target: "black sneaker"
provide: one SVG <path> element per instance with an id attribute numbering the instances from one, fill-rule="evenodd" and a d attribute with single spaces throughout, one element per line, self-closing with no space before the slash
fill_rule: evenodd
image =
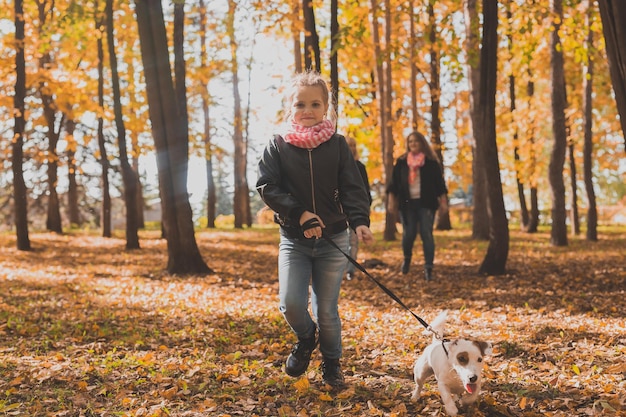
<path id="1" fill-rule="evenodd" d="M 285 371 L 289 376 L 296 377 L 300 376 L 306 372 L 310 361 L 311 355 L 318 342 L 316 335 L 315 333 L 311 338 L 300 339 L 293 347 L 291 353 L 286 360 Z"/>
<path id="2" fill-rule="evenodd" d="M 431 281 L 433 278 L 433 276 L 432 267 L 426 267 L 424 271 L 425 276 L 425 280 L 427 281 Z"/>
<path id="3" fill-rule="evenodd" d="M 402 274 L 406 275 L 409 271 L 410 267 L 410 259 L 405 258 L 401 266 L 401 270 Z"/>
<path id="4" fill-rule="evenodd" d="M 324 359 L 322 363 L 322 373 L 324 382 L 334 388 L 341 388 L 345 387 L 345 380 L 341 370 L 339 359 Z"/>

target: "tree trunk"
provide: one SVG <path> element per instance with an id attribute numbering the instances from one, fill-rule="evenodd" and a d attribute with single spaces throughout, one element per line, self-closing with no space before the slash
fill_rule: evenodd
<path id="1" fill-rule="evenodd" d="M 472 195 L 473 209 L 472 238 L 479 240 L 489 240 L 489 219 L 487 209 L 487 199 L 486 182 L 483 171 L 484 162 L 478 148 L 479 137 L 483 131 L 479 114 L 478 105 L 480 101 L 480 83 L 481 65 L 479 52 L 480 48 L 480 27 L 478 14 L 476 6 L 476 0 L 465 0 L 465 17 L 467 38 L 468 64 L 468 80 L 470 88 L 470 116 L 472 124 L 472 134 L 474 138 L 472 168 Z"/>
<path id="2" fill-rule="evenodd" d="M 174 68 L 175 75 L 174 80 L 174 84 L 176 99 L 176 104 L 179 117 L 179 125 L 183 139 L 179 144 L 181 152 L 184 153 L 186 161 L 189 154 L 188 137 L 188 127 L 189 123 L 186 92 L 186 69 L 184 53 L 184 2 L 178 1 L 174 1 L 174 26 L 173 30 Z"/>
<path id="3" fill-rule="evenodd" d="M 43 111 L 48 130 L 48 154 L 46 159 L 47 165 L 48 199 L 46 229 L 50 231 L 61 234 L 62 232 L 62 223 L 60 211 L 60 202 L 56 187 L 58 183 L 58 161 L 57 146 L 59 138 L 59 132 L 56 127 L 57 123 L 56 112 L 53 97 L 46 93 L 42 92 L 42 98 L 44 109 Z M 44 58 L 42 64 L 42 68 L 48 65 L 50 61 L 48 58 Z M 63 126 L 63 116 L 58 126 Z"/>
<path id="4" fill-rule="evenodd" d="M 75 146 L 70 144 L 67 149 L 68 180 L 67 203 L 68 208 L 67 209 L 68 219 L 71 226 L 79 226 L 81 223 L 78 199 L 78 187 L 76 179 L 77 166 L 75 158 Z M 76 125 L 75 120 L 68 119 L 66 122 L 66 126 L 67 140 L 75 142 L 73 138 Z"/>
<path id="5" fill-rule="evenodd" d="M 23 153 L 25 121 L 26 71 L 24 47 L 25 35 L 23 13 L 23 0 L 14 0 L 15 45 L 16 53 L 15 57 L 16 73 L 14 104 L 14 138 L 12 144 L 12 161 L 14 209 L 15 219 L 17 249 L 23 251 L 31 251 L 28 226 L 28 214 L 27 191 L 23 174 Z"/>
<path id="6" fill-rule="evenodd" d="M 530 192 L 531 193 L 530 198 L 531 204 L 530 221 L 528 227 L 526 231 L 529 233 L 536 233 L 538 229 L 539 222 L 539 218 L 540 212 L 539 214 L 538 194 L 537 185 L 531 187 Z"/>
<path id="7" fill-rule="evenodd" d="M 136 194 L 135 192 L 137 215 L 137 225 L 139 229 L 145 228 L 145 224 L 144 211 L 145 204 L 143 196 L 143 187 L 139 173 L 139 161 L 137 157 L 133 156 L 132 161 L 132 168 L 135 173 L 136 185 Z M 134 135 L 130 137 L 133 149 L 136 149 L 137 145 L 136 139 Z M 132 155 L 137 155 L 134 151 Z"/>
<path id="8" fill-rule="evenodd" d="M 480 96 L 479 109 L 482 130 L 480 134 L 479 149 L 485 163 L 484 168 L 484 174 L 487 184 L 487 197 L 489 212 L 489 221 L 490 239 L 486 255 L 479 269 L 479 273 L 493 275 L 500 275 L 506 273 L 506 264 L 509 248 L 509 232 L 503 196 L 496 138 L 495 101 L 497 86 L 497 61 L 498 37 L 497 33 L 498 21 L 498 0 L 483 0 L 483 36 L 481 52 Z"/>
<path id="9" fill-rule="evenodd" d="M 139 134 L 131 129 L 126 132 L 129 138 L 131 149 L 131 156 L 130 160 L 136 183 L 135 200 L 137 226 L 139 230 L 145 228 L 145 223 L 144 210 L 146 205 L 144 200 L 142 178 L 139 169 L 139 156 L 142 150 L 139 144 Z M 134 95 L 130 95 L 127 111 L 132 121 L 140 117 L 145 118 L 147 124 L 147 117 L 143 116 L 145 105 L 139 103 Z M 128 90 L 135 89 L 135 80 L 133 76 L 126 80 L 128 83 Z M 142 113 L 142 116 L 138 116 L 137 113 Z"/>
<path id="10" fill-rule="evenodd" d="M 126 130 L 124 124 L 122 110 L 120 86 L 117 62 L 117 57 L 115 49 L 113 10 L 113 0 L 106 0 L 107 38 L 111 75 L 115 121 L 117 131 L 118 145 L 120 153 L 119 157 L 120 161 L 122 178 L 124 186 L 124 198 L 126 210 L 126 249 L 140 249 L 138 232 L 137 205 L 137 180 L 135 171 L 133 170 L 129 161 L 126 143 Z"/>
<path id="11" fill-rule="evenodd" d="M 229 5 L 227 29 L 230 41 L 231 60 L 232 82 L 234 106 L 234 130 L 233 134 L 234 150 L 234 224 L 235 228 L 243 228 L 243 225 L 247 222 L 249 210 L 248 198 L 249 194 L 249 188 L 246 175 L 247 169 L 247 147 L 243 135 L 242 111 L 241 106 L 241 98 L 239 89 L 238 66 L 238 61 L 237 54 L 238 46 L 236 41 L 234 23 L 236 5 L 234 0 L 229 0 Z"/>
<path id="12" fill-rule="evenodd" d="M 213 167 L 211 146 L 210 143 L 205 144 L 205 167 L 207 179 L 207 228 L 216 228 L 215 222 L 217 215 L 216 209 L 217 203 L 216 187 L 213 175 Z"/>
<path id="13" fill-rule="evenodd" d="M 211 127 L 209 113 L 209 105 L 210 97 L 208 91 L 208 81 L 202 81 L 201 95 L 202 99 L 204 130 L 203 140 L 205 153 L 205 166 L 207 182 L 207 228 L 215 228 L 216 210 L 217 199 L 215 183 L 213 175 L 213 167 L 212 156 L 213 154 L 211 140 Z M 206 68 L 207 64 L 206 39 L 207 21 L 206 6 L 204 0 L 200 0 L 199 6 L 200 16 L 200 42 L 202 46 L 200 50 L 200 64 L 202 68 Z"/>
<path id="14" fill-rule="evenodd" d="M 519 154 L 519 145 L 516 143 L 519 139 L 515 133 L 514 141 L 516 142 L 514 146 L 514 159 L 516 179 L 517 186 L 518 198 L 520 205 L 520 224 L 521 230 L 527 230 L 530 219 L 528 207 L 526 203 L 526 200 L 524 188 L 524 184 L 521 179 L 522 173 L 520 170 L 521 164 L 521 160 Z"/>
<path id="15" fill-rule="evenodd" d="M 552 195 L 552 204 L 551 217 L 552 221 L 551 232 L 551 243 L 555 246 L 564 246 L 568 245 L 567 238 L 565 198 L 565 189 L 563 175 L 563 169 L 567 144 L 567 139 L 565 115 L 566 102 L 563 52 L 559 32 L 563 15 L 562 0 L 552 0 L 552 11 L 555 18 L 551 35 L 551 47 L 552 91 L 551 96 L 552 102 L 554 146 L 552 151 L 549 166 L 549 178 Z"/>
<path id="16" fill-rule="evenodd" d="M 58 133 L 51 131 L 49 133 L 49 146 L 48 148 L 49 154 L 47 158 L 47 172 L 49 193 L 48 200 L 46 230 L 61 234 L 63 232 L 62 227 L 62 223 L 60 211 L 60 203 L 58 193 L 56 188 L 58 181 L 58 156 L 56 151 L 56 147 L 58 142 Z M 48 127 L 49 128 L 54 126 L 54 120 L 50 120 Z M 46 106 L 51 105 L 50 101 Z M 52 110 L 48 107 L 48 111 Z"/>
<path id="17" fill-rule="evenodd" d="M 38 87 L 43 106 L 43 113 L 46 123 L 48 131 L 48 154 L 46 158 L 47 170 L 48 198 L 46 229 L 53 232 L 62 234 L 62 226 L 59 197 L 56 188 L 58 180 L 58 161 L 57 148 L 60 132 L 60 127 L 64 125 L 64 120 L 63 116 L 57 121 L 57 113 L 54 98 L 48 91 L 48 87 L 45 81 L 40 81 Z M 50 5 L 49 10 L 46 10 L 46 2 L 38 2 L 38 30 L 41 38 L 41 36 L 47 23 L 47 17 L 53 12 L 54 4 Z M 38 63 L 40 70 L 47 71 L 53 62 L 49 51 L 42 51 Z"/>
<path id="18" fill-rule="evenodd" d="M 392 119 L 392 73 L 391 50 L 392 27 L 391 10 L 390 0 L 385 0 L 385 44 L 383 82 L 384 107 L 380 107 L 384 114 L 384 119 L 385 123 L 383 126 L 384 132 L 383 139 L 384 141 L 382 149 L 383 153 L 383 163 L 385 171 L 385 178 L 391 178 L 394 161 L 394 145 Z M 396 213 L 388 210 L 386 214 L 386 221 L 384 233 L 384 239 L 388 241 L 395 240 L 396 224 Z"/>
<path id="19" fill-rule="evenodd" d="M 580 223 L 578 207 L 577 178 L 577 172 L 575 158 L 575 149 L 574 145 L 573 140 L 570 139 L 568 147 L 569 162 L 570 168 L 570 176 L 571 198 L 571 211 L 570 215 L 572 227 L 572 233 L 575 237 L 580 234 Z"/>
<path id="20" fill-rule="evenodd" d="M 136 190 L 135 194 L 136 204 L 135 203 L 136 210 L 137 228 L 141 229 L 145 228 L 145 219 L 144 215 L 145 203 L 143 193 L 143 188 L 142 179 L 139 170 L 139 156 L 142 150 L 139 144 L 139 134 L 131 129 L 126 132 L 129 137 L 131 148 L 131 166 L 133 170 L 136 184 Z M 145 119 L 147 124 L 147 117 L 143 115 L 145 107 L 145 103 L 139 103 L 134 95 L 130 95 L 127 108 L 127 112 L 133 121 L 140 118 Z M 128 89 L 131 90 L 135 88 L 135 80 L 133 76 L 126 80 L 128 83 Z M 138 113 L 142 114 L 140 117 Z"/>
<path id="21" fill-rule="evenodd" d="M 338 0 L 331 0 L 331 30 L 330 37 L 331 35 L 330 54 L 330 76 L 331 92 L 333 99 L 333 106 L 337 115 L 339 111 L 338 106 L 339 86 L 338 63 L 338 52 L 340 46 L 338 16 Z"/>
<path id="22" fill-rule="evenodd" d="M 533 119 L 530 125 L 534 127 L 530 130 L 528 141 L 529 140 L 531 152 L 529 158 L 529 164 L 531 168 L 530 179 L 530 201 L 531 205 L 529 219 L 527 226 L 524 230 L 529 233 L 533 233 L 537 232 L 539 223 L 539 217 L 538 198 L 536 173 L 537 169 L 537 160 L 535 152 L 535 140 L 534 129 L 535 123 Z M 532 104 L 534 95 L 534 83 L 532 80 L 530 68 L 529 70 L 529 78 L 530 80 L 527 85 L 527 92 L 529 103 L 529 108 Z"/>
<path id="23" fill-rule="evenodd" d="M 212 272 L 201 257 L 195 238 L 191 207 L 189 203 L 187 188 L 188 159 L 187 152 L 187 133 L 181 123 L 176 104 L 176 97 L 170 67 L 167 39 L 161 2 L 155 2 L 148 0 L 136 0 L 136 14 L 139 32 L 142 59 L 145 76 L 151 124 L 156 150 L 160 192 L 164 214 L 164 228 L 167 241 L 168 253 L 167 271 L 172 274 L 204 274 Z"/>
<path id="24" fill-rule="evenodd" d="M 321 61 L 319 39 L 316 29 L 315 14 L 312 0 L 303 0 L 302 6 L 303 8 L 304 26 L 305 34 L 305 55 L 304 53 L 305 70 L 313 70 L 321 73 Z M 315 65 L 313 67 L 313 61 Z"/>
<path id="25" fill-rule="evenodd" d="M 386 118 L 386 111 L 385 78 L 383 64 L 383 55 L 380 38 L 380 32 L 378 16 L 379 10 L 378 0 L 371 0 L 371 9 L 372 31 L 374 50 L 374 55 L 376 66 L 375 73 L 377 92 L 376 98 L 378 103 L 378 109 L 379 131 L 381 143 L 381 150 L 383 157 L 383 170 L 385 182 L 391 178 L 391 174 L 393 167 L 393 160 L 390 166 L 384 156 L 387 154 L 386 147 L 388 142 L 386 138 L 387 132 L 386 126 L 388 122 Z M 384 240 L 389 241 L 395 240 L 397 214 L 392 209 L 391 202 L 386 194 L 385 203 L 385 225 L 383 235 Z"/>
<path id="26" fill-rule="evenodd" d="M 440 69 L 440 51 L 439 41 L 437 38 L 437 26 L 434 13 L 434 0 L 430 0 L 428 6 L 429 26 L 430 59 L 431 81 L 429 84 L 431 95 L 431 130 L 432 134 L 431 141 L 436 154 L 438 157 L 442 172 L 445 173 L 441 136 L 441 107 L 440 102 L 441 92 Z M 437 212 L 436 230 L 452 230 L 449 210 L 447 204 L 440 207 Z"/>
<path id="27" fill-rule="evenodd" d="M 593 166 L 593 102 L 592 102 L 594 71 L 593 55 L 589 54 L 587 63 L 584 69 L 583 84 L 583 101 L 584 133 L 583 160 L 583 172 L 585 188 L 588 200 L 587 221 L 586 239 L 590 241 L 598 241 L 597 228 L 597 212 L 595 192 L 593 182 L 593 174 L 592 170 Z M 586 16 L 588 33 L 587 40 L 587 51 L 594 51 L 594 37 L 591 28 L 592 1 L 590 0 L 587 5 L 588 8 Z"/>
<path id="28" fill-rule="evenodd" d="M 417 65 L 416 42 L 417 36 L 415 28 L 415 20 L 416 18 L 414 9 L 415 7 L 414 0 L 409 0 L 409 24 L 410 36 L 408 41 L 410 50 L 410 71 L 411 77 L 410 86 L 411 108 L 411 113 L 412 119 L 411 126 L 413 131 L 419 131 L 419 124 L 420 116 L 418 112 L 417 101 L 417 86 L 416 82 L 418 73 L 417 70 Z"/>
<path id="29" fill-rule="evenodd" d="M 598 0 L 609 65 L 610 73 L 622 129 L 625 141 L 625 150 L 626 148 L 626 3 L 622 0 Z"/>
<path id="30" fill-rule="evenodd" d="M 245 117 L 243 121 L 243 137 L 245 160 L 245 164 L 247 168 L 247 156 L 249 151 L 250 125 L 251 101 L 251 89 L 249 88 L 246 96 Z M 250 195 L 247 179 L 247 175 L 243 174 L 246 182 L 245 187 L 246 189 L 244 206 L 246 211 L 246 224 L 248 228 L 252 227 L 253 219 L 251 208 L 250 199 L 251 193 Z M 252 48 L 250 48 L 250 54 L 248 58 L 246 66 L 247 74 L 247 82 L 248 86 L 252 85 L 252 71 L 254 60 L 254 49 L 255 41 L 253 40 Z M 258 32 L 258 27 L 254 29 Z"/>
<path id="31" fill-rule="evenodd" d="M 526 230 L 529 222 L 529 214 L 526 202 L 524 187 L 524 183 L 522 180 L 522 164 L 519 150 L 520 148 L 520 139 L 519 130 L 516 118 L 516 85 L 515 87 L 516 78 L 512 71 L 508 78 L 509 82 L 509 87 L 510 109 L 511 115 L 514 122 L 513 147 L 514 159 L 514 168 L 516 179 L 518 198 L 520 205 L 520 225 L 522 230 Z M 509 53 L 512 53 L 513 47 L 513 34 L 508 30 L 507 35 Z M 510 8 L 510 4 L 505 4 L 507 20 L 511 22 L 513 17 Z"/>
<path id="32" fill-rule="evenodd" d="M 103 127 L 104 123 L 102 116 L 98 117 L 98 129 L 97 133 L 100 157 L 102 188 L 103 197 L 101 211 L 101 225 L 103 237 L 112 237 L 111 216 L 111 203 L 109 177 L 108 176 L 109 164 Z M 97 40 L 98 60 L 98 101 L 100 109 L 104 108 L 104 78 L 103 70 L 104 52 L 102 36 L 99 36 Z M 96 16 L 96 29 L 101 26 L 100 18 Z M 95 7 L 97 11 L 98 3 L 96 2 Z"/>
<path id="33" fill-rule="evenodd" d="M 293 9 L 292 10 L 292 18 L 291 25 L 293 41 L 294 49 L 294 67 L 296 73 L 301 73 L 303 69 L 302 56 L 302 47 L 300 37 L 302 31 L 300 25 L 300 0 L 292 0 Z"/>

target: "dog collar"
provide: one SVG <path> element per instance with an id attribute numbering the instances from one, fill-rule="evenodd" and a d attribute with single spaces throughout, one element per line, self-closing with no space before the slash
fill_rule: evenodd
<path id="1" fill-rule="evenodd" d="M 442 338 L 441 340 L 441 344 L 444 351 L 447 357 L 449 357 L 449 354 L 447 348 L 445 347 L 445 343 L 450 341 L 448 340 L 450 339 Z"/>

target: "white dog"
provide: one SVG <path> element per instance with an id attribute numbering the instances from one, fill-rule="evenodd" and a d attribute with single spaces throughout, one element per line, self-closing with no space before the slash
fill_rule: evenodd
<path id="1" fill-rule="evenodd" d="M 446 319 L 447 311 L 443 311 L 431 322 L 431 328 L 435 331 L 432 342 L 415 362 L 414 369 L 414 378 L 416 386 L 411 398 L 414 402 L 418 399 L 425 380 L 433 374 L 437 380 L 439 392 L 448 415 L 457 416 L 458 409 L 455 403 L 458 399 L 462 405 L 467 405 L 476 401 L 481 390 L 481 374 L 483 366 L 483 356 L 491 354 L 491 343 L 462 339 L 446 340 L 442 341 L 436 338 L 438 334 L 442 338 Z"/>

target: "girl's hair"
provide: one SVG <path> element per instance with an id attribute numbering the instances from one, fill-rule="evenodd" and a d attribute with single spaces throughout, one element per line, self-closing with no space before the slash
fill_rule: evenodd
<path id="1" fill-rule="evenodd" d="M 336 125 L 337 121 L 337 115 L 333 103 L 333 98 L 329 86 L 319 73 L 315 71 L 307 71 L 295 75 L 287 89 L 285 98 L 286 104 L 286 111 L 284 117 L 284 122 L 290 122 L 291 120 L 293 110 L 291 106 L 294 97 L 300 87 L 305 87 L 316 86 L 320 88 L 322 92 L 323 99 L 327 104 L 327 118 Z"/>
<path id="2" fill-rule="evenodd" d="M 406 140 L 406 145 L 408 150 L 408 142 L 411 137 L 414 137 L 420 143 L 422 151 L 428 159 L 431 159 L 439 162 L 439 159 L 429 143 L 421 132 L 417 131 L 413 131 L 407 135 Z"/>

